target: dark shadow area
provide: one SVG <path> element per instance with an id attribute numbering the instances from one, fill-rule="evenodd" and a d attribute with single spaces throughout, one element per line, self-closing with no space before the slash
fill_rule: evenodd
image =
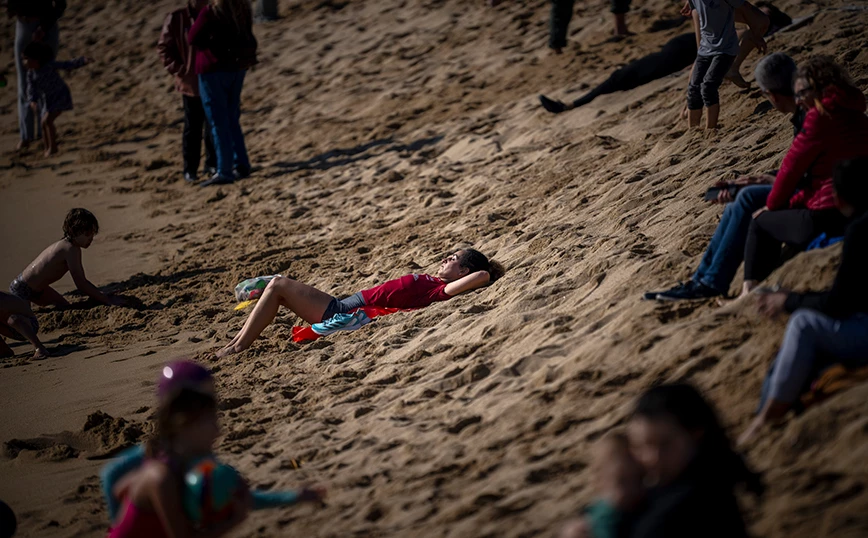
<path id="1" fill-rule="evenodd" d="M 690 19 L 679 15 L 678 17 L 670 19 L 658 19 L 653 22 L 649 28 L 649 32 L 653 33 L 677 28 Z"/>
<path id="2" fill-rule="evenodd" d="M 379 139 L 346 149 L 338 148 L 316 156 L 306 161 L 288 162 L 277 162 L 271 166 L 291 171 L 296 171 L 313 169 L 318 170 L 325 170 L 369 159 L 382 154 L 392 152 L 417 151 L 429 145 L 437 144 L 442 139 L 442 135 L 420 139 L 408 144 L 395 143 L 392 138 Z M 382 147 L 386 148 L 381 151 L 373 151 Z"/>

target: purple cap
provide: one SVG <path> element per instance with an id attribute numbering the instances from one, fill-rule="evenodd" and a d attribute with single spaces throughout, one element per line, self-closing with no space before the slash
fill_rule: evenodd
<path id="1" fill-rule="evenodd" d="M 196 362 L 186 360 L 170 362 L 162 368 L 159 379 L 157 391 L 158 397 L 161 401 L 173 396 L 185 389 L 202 392 L 208 394 L 213 394 L 214 390 L 212 376 L 209 370 Z"/>

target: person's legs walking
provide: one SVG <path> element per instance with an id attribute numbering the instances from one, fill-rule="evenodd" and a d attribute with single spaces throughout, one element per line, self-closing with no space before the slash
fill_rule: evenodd
<path id="1" fill-rule="evenodd" d="M 717 127 L 719 115 L 719 89 L 727 73 L 735 60 L 734 56 L 723 54 L 719 54 L 711 57 L 710 65 L 701 82 L 701 93 L 703 104 L 707 110 L 706 123 L 706 128 L 712 129 Z"/>
<path id="2" fill-rule="evenodd" d="M 199 75 L 199 86 L 202 104 L 211 128 L 217 161 L 217 176 L 225 180 L 232 178 L 232 158 L 233 152 L 228 105 L 228 98 L 226 84 L 227 73 L 209 73 Z"/>
<path id="3" fill-rule="evenodd" d="M 549 47 L 558 53 L 566 46 L 567 42 L 566 38 L 570 21 L 573 15 L 574 4 L 574 0 L 551 0 L 550 25 Z"/>
<path id="4" fill-rule="evenodd" d="M 38 129 L 35 112 L 31 108 L 26 96 L 27 78 L 27 70 L 24 66 L 22 57 L 23 51 L 32 41 L 32 36 L 37 25 L 16 21 L 16 31 L 14 49 L 18 83 L 18 105 L 20 138 L 19 149 L 42 136 Z"/>
<path id="5" fill-rule="evenodd" d="M 611 0 L 611 6 L 610 10 L 614 18 L 614 34 L 617 36 L 623 36 L 630 35 L 626 23 L 626 14 L 630 8 L 631 0 Z"/>
<path id="6" fill-rule="evenodd" d="M 240 116 L 241 112 L 240 108 L 241 96 L 246 71 L 240 71 L 235 74 L 228 92 L 228 101 L 229 125 L 232 142 L 234 165 L 237 171 L 239 178 L 246 177 L 250 172 L 251 167 L 242 129 L 240 125 Z"/>
<path id="7" fill-rule="evenodd" d="M 697 56 L 692 70 L 688 86 L 687 93 L 688 123 L 688 128 L 698 127 L 700 122 L 703 107 L 702 84 L 711 65 L 711 57 L 703 56 Z"/>

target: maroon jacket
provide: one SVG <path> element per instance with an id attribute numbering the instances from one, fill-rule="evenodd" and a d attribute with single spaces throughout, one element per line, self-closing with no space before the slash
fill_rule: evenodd
<path id="1" fill-rule="evenodd" d="M 868 155 L 868 118 L 866 114 L 866 98 L 859 89 L 830 86 L 824 90 L 821 100 L 823 110 L 815 107 L 808 111 L 801 130 L 794 140 L 781 165 L 766 204 L 769 210 L 778 210 L 792 208 L 806 208 L 812 210 L 830 209 L 835 207 L 832 180 L 833 169 L 839 161 Z M 811 179 L 809 184 L 800 186 L 801 178 L 807 173 Z"/>
<path id="2" fill-rule="evenodd" d="M 157 51 L 164 66 L 170 74 L 175 75 L 175 85 L 177 90 L 184 95 L 199 97 L 198 79 L 195 69 L 195 55 L 188 41 L 188 33 L 198 14 L 190 5 L 170 13 L 166 18 L 157 45 Z"/>
<path id="3" fill-rule="evenodd" d="M 201 10 L 188 35 L 188 39 L 195 52 L 195 65 L 197 74 L 203 74 L 217 72 L 233 72 L 246 70 L 257 63 L 257 42 L 253 34 L 252 24 L 248 23 L 247 27 L 239 31 L 233 23 L 220 16 L 210 4 Z"/>

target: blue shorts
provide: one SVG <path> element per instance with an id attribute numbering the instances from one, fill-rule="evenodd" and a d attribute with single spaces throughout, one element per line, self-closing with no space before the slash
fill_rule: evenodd
<path id="1" fill-rule="evenodd" d="M 33 302 L 39 299 L 44 292 L 38 292 L 34 290 L 23 279 L 21 274 L 17 278 L 10 283 L 9 290 L 12 295 L 29 302 Z"/>
<path id="2" fill-rule="evenodd" d="M 340 313 L 348 313 L 352 310 L 360 307 L 366 304 L 361 292 L 357 292 L 357 293 L 347 298 L 341 300 L 333 297 L 323 314 L 322 321 L 325 321 Z"/>

